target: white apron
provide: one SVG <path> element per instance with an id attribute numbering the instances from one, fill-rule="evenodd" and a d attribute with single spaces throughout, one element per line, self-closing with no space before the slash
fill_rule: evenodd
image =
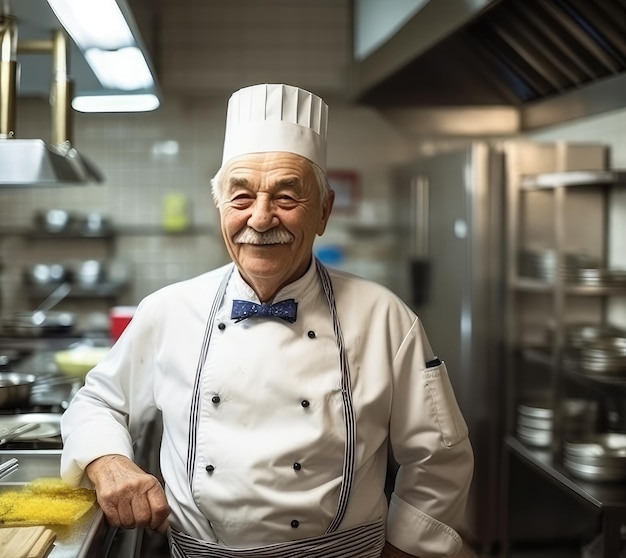
<path id="1" fill-rule="evenodd" d="M 336 342 L 340 357 L 341 382 L 344 422 L 346 430 L 342 481 L 336 515 L 323 535 L 281 543 L 241 549 L 229 549 L 212 542 L 200 540 L 172 529 L 170 535 L 172 558 L 379 558 L 385 543 L 385 529 L 383 519 L 341 531 L 337 530 L 343 519 L 347 507 L 354 476 L 356 429 L 356 422 L 352 399 L 349 365 L 336 307 L 332 285 L 327 270 L 316 258 L 316 267 L 331 313 Z M 197 434 L 201 389 L 202 372 L 208 352 L 215 317 L 220 306 L 231 274 L 235 265 L 225 276 L 215 296 L 207 322 L 200 356 L 197 367 L 191 404 L 187 461 L 187 473 L 190 489 L 193 494 L 194 465 L 196 460 Z"/>

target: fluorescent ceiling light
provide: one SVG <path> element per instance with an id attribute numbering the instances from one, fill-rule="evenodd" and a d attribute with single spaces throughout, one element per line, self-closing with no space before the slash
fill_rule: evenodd
<path id="1" fill-rule="evenodd" d="M 102 50 L 95 48 L 91 48 L 84 52 L 85 58 L 101 83 L 105 88 L 127 90 L 133 90 L 149 88 L 153 85 L 153 78 L 146 61 L 140 49 L 136 47 L 128 47 L 117 50 Z"/>
<path id="2" fill-rule="evenodd" d="M 103 94 L 101 95 L 86 95 L 76 96 L 72 101 L 72 106 L 76 111 L 89 113 L 90 112 L 100 113 L 103 112 L 145 112 L 157 109 L 160 105 L 158 97 L 153 94 Z"/>
<path id="3" fill-rule="evenodd" d="M 102 49 L 117 49 L 136 44 L 132 32 L 116 1 L 112 0 L 48 0 L 49 4 L 68 33 L 82 50 L 94 47 Z"/>
<path id="4" fill-rule="evenodd" d="M 50 6 L 65 29 L 79 47 L 92 70 L 104 88 L 104 92 L 84 93 L 72 101 L 73 109 L 83 112 L 127 112 L 155 110 L 159 105 L 156 83 L 135 22 L 126 0 L 47 0 Z"/>

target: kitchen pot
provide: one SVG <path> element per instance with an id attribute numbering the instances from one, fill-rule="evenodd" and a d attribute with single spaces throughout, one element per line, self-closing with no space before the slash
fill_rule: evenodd
<path id="1" fill-rule="evenodd" d="M 19 407 L 29 405 L 31 392 L 36 379 L 35 375 L 10 372 L 0 373 L 0 409 L 14 409 Z"/>
<path id="2" fill-rule="evenodd" d="M 107 264 L 101 261 L 93 259 L 90 259 L 73 263 L 73 277 L 75 283 L 83 287 L 93 287 L 104 282 L 107 278 Z"/>
<path id="3" fill-rule="evenodd" d="M 19 350 L 8 348 L 0 348 L 0 371 L 7 371 L 8 367 L 13 367 L 13 365 L 21 359 L 22 356 Z"/>
<path id="4" fill-rule="evenodd" d="M 3 333 L 7 335 L 12 335 L 18 337 L 40 337 L 49 335 L 53 336 L 57 335 L 68 334 L 72 332 L 76 323 L 77 318 L 75 313 L 63 311 L 50 311 L 46 312 L 36 311 L 26 311 L 14 313 L 3 320 Z"/>
<path id="5" fill-rule="evenodd" d="M 583 479 L 594 480 L 618 481 L 626 479 L 626 435 L 615 433 L 597 433 L 566 440 L 563 445 L 563 464 L 573 475 Z"/>
<path id="6" fill-rule="evenodd" d="M 87 236 L 96 236 L 110 234 L 111 230 L 112 230 L 110 218 L 101 212 L 92 211 L 80 215 L 77 219 L 77 225 L 80 232 L 81 233 Z"/>
<path id="7" fill-rule="evenodd" d="M 24 280 L 27 284 L 41 286 L 47 286 L 62 283 L 67 277 L 67 272 L 64 266 L 58 263 L 37 263 L 26 266 L 23 270 L 23 276 Z"/>
<path id="8" fill-rule="evenodd" d="M 46 211 L 39 211 L 35 213 L 35 223 L 37 227 L 51 233 L 60 233 L 68 230 L 73 223 L 74 219 L 73 214 L 69 211 L 61 209 L 51 209 Z"/>
<path id="9" fill-rule="evenodd" d="M 3 320 L 3 332 L 8 335 L 14 335 L 20 337 L 32 337 L 70 333 L 76 322 L 76 316 L 73 312 L 57 311 L 50 310 L 71 292 L 71 286 L 67 283 L 61 283 L 46 298 L 35 311 L 18 312 Z"/>

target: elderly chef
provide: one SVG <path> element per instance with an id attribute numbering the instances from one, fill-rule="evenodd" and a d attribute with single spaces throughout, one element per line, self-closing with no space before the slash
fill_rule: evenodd
<path id="1" fill-rule="evenodd" d="M 172 557 L 317 558 L 441 557 L 456 554 L 462 545 L 460 534 L 474 460 L 465 425 L 444 365 L 433 353 L 419 319 L 401 300 L 382 286 L 326 267 L 312 254 L 315 237 L 323 234 L 335 199 L 325 177 L 327 106 L 317 95 L 289 85 L 263 84 L 240 89 L 229 100 L 222 166 L 213 181 L 213 195 L 219 211 L 223 236 L 233 263 L 150 294 L 140 304 L 131 323 L 103 361 L 93 369 L 63 417 L 62 477 L 72 484 L 93 483 L 102 509 L 112 526 L 152 528 L 169 534 Z M 160 463 L 164 486 L 133 463 L 133 439 L 157 409 L 162 414 L 163 428 Z M 399 468 L 389 500 L 384 492 L 389 448 Z"/>

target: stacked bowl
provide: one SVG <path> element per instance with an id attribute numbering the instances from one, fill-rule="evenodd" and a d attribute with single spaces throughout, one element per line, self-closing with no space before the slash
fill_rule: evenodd
<path id="1" fill-rule="evenodd" d="M 597 433 L 578 437 L 567 440 L 563 443 L 563 465 L 572 475 L 585 480 L 604 481 L 619 481 L 626 480 L 626 434 L 612 433 Z"/>
<path id="2" fill-rule="evenodd" d="M 535 447 L 548 447 L 552 443 L 554 424 L 554 409 L 549 401 L 536 400 L 518 404 L 516 435 L 518 439 L 527 445 Z M 568 437 L 576 437 L 590 433 L 595 430 L 598 416 L 598 406 L 596 401 L 581 399 L 566 399 L 561 404 L 563 436 Z"/>

